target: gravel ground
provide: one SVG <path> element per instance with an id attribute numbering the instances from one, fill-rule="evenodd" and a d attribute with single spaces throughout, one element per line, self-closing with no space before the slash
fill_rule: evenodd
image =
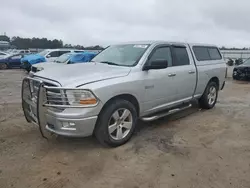
<path id="1" fill-rule="evenodd" d="M 180 187 L 187 188 L 211 188 L 237 188 L 250 187 L 250 126 L 249 122 L 250 108 L 250 84 L 242 82 L 234 82 L 229 79 L 224 90 L 220 94 L 216 107 L 208 112 L 194 108 L 151 123 L 140 122 L 136 132 L 131 141 L 123 146 L 114 149 L 104 148 L 93 138 L 73 139 L 57 137 L 45 141 L 41 136 L 36 126 L 26 123 L 23 115 L 20 102 L 21 78 L 26 74 L 19 70 L 0 71 L 0 188 L 10 187 L 19 188 L 81 188 L 85 187 L 90 188 L 102 187 L 107 188 L 117 188 L 121 187 L 132 188 L 154 188 L 176 188 Z"/>

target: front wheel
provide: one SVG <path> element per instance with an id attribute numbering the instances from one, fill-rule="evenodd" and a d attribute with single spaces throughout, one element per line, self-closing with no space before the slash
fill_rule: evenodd
<path id="1" fill-rule="evenodd" d="M 202 108 L 206 109 L 210 109 L 214 107 L 217 101 L 218 93 L 218 85 L 214 82 L 209 82 L 205 90 L 205 91 L 199 101 L 199 103 L 201 107 Z"/>
<path id="2" fill-rule="evenodd" d="M 99 142 L 103 145 L 107 146 L 116 147 L 124 144 L 131 138 L 134 131 L 137 120 L 137 112 L 133 104 L 128 101 L 122 99 L 118 99 L 118 100 L 111 101 L 104 109 L 99 116 L 95 131 L 95 135 Z"/>

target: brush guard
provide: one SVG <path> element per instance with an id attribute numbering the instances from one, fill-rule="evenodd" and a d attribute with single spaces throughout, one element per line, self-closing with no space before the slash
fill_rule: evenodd
<path id="1" fill-rule="evenodd" d="M 35 79 L 28 77 L 23 79 L 22 86 L 22 106 L 24 114 L 26 119 L 29 123 L 33 123 L 39 126 L 39 129 L 42 136 L 43 137 L 47 139 L 52 135 L 46 128 L 47 124 L 45 115 L 47 110 L 45 106 L 43 105 L 45 100 L 46 100 L 45 94 L 46 90 L 44 87 L 44 83 L 40 80 Z"/>

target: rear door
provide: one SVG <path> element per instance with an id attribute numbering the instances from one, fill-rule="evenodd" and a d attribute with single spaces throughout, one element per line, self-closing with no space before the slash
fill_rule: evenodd
<path id="1" fill-rule="evenodd" d="M 196 84 L 196 69 L 193 58 L 188 46 L 184 45 L 174 45 L 172 46 L 173 52 L 173 63 L 171 68 L 172 72 L 173 75 L 174 73 L 174 83 L 177 87 L 176 88 L 176 93 L 175 100 L 177 101 L 181 101 L 190 100 L 193 96 L 195 90 Z"/>

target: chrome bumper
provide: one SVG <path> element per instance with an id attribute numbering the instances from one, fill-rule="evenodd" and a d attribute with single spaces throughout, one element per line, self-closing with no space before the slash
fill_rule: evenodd
<path id="1" fill-rule="evenodd" d="M 28 122 L 37 124 L 42 135 L 42 136 L 47 138 L 53 133 L 60 135 L 74 137 L 84 137 L 89 136 L 93 134 L 94 129 L 97 119 L 96 113 L 85 113 L 85 111 L 89 112 L 89 109 L 80 109 L 79 107 L 80 112 L 84 112 L 76 115 L 74 114 L 71 116 L 68 112 L 64 114 L 63 112 L 56 112 L 51 110 L 51 105 L 46 104 L 47 97 L 46 94 L 46 89 L 49 88 L 45 86 L 43 81 L 28 77 L 23 80 L 22 87 L 22 106 L 24 113 L 25 117 Z M 31 83 L 36 81 L 36 92 Z M 67 111 L 71 108 L 68 106 Z M 86 117 L 82 114 L 87 114 Z M 57 88 L 60 89 L 60 87 Z"/>

